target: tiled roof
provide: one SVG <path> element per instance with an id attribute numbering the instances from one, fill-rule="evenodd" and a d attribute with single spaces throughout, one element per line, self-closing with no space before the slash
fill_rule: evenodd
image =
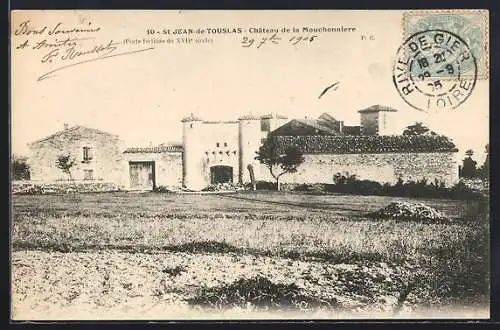
<path id="1" fill-rule="evenodd" d="M 29 145 L 33 145 L 42 142 L 46 141 L 61 135 L 81 130 L 93 131 L 94 133 L 101 134 L 118 137 L 117 135 L 96 129 L 78 125 L 59 131 L 48 136 L 29 143 Z"/>
<path id="2" fill-rule="evenodd" d="M 378 112 L 384 111 L 389 112 L 396 112 L 399 110 L 389 107 L 390 106 L 378 105 L 374 105 L 364 109 L 362 109 L 357 112 L 361 113 Z"/>
<path id="3" fill-rule="evenodd" d="M 181 120 L 181 122 L 196 121 L 202 121 L 202 119 L 198 117 L 191 113 L 189 116 L 185 117 Z"/>
<path id="4" fill-rule="evenodd" d="M 282 119 L 288 119 L 288 117 L 281 115 L 280 115 L 276 113 L 271 113 L 269 114 L 263 115 L 259 118 L 264 119 L 269 119 L 273 118 Z"/>
<path id="5" fill-rule="evenodd" d="M 180 152 L 184 151 L 182 145 L 158 145 L 160 146 L 144 147 L 132 147 L 128 148 L 123 152 L 126 153 L 154 153 L 175 152 Z"/>
<path id="6" fill-rule="evenodd" d="M 241 120 L 258 120 L 261 118 L 258 116 L 254 115 L 250 113 L 251 114 L 246 114 L 239 117 L 238 119 Z"/>
<path id="7" fill-rule="evenodd" d="M 320 136 L 271 136 L 270 138 L 276 139 L 275 142 L 280 150 L 284 150 L 287 146 L 297 146 L 304 154 L 342 154 L 365 153 L 408 153 L 431 152 L 456 152 L 458 151 L 454 143 L 446 137 L 438 135 L 434 136 L 430 135 L 402 136 L 404 135 L 392 136 L 363 136 L 341 135 L 324 135 Z"/>
<path id="8" fill-rule="evenodd" d="M 334 135 L 339 133 L 337 132 L 331 128 L 325 125 L 320 121 L 315 119 L 296 119 L 296 121 L 313 127 L 319 130 L 321 130 L 329 133 L 330 134 Z"/>
<path id="9" fill-rule="evenodd" d="M 237 124 L 240 122 L 238 121 L 203 121 L 204 124 Z"/>

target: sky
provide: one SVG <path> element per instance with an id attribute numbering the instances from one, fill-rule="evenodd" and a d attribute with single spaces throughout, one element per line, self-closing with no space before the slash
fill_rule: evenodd
<path id="1" fill-rule="evenodd" d="M 66 27 L 85 25 L 100 28 L 98 33 L 79 33 L 78 38 L 94 38 L 82 42 L 81 47 L 87 49 L 110 41 L 121 42 L 125 39 L 152 38 L 145 33 L 147 29 L 201 27 L 251 28 L 312 27 L 356 27 L 356 32 L 320 33 L 313 42 L 303 42 L 294 46 L 286 41 L 293 36 L 310 36 L 310 33 L 278 34 L 283 37 L 279 44 L 266 43 L 260 47 L 242 47 L 241 40 L 245 36 L 256 41 L 271 34 L 219 34 L 202 37 L 212 39 L 212 43 L 170 44 L 120 44 L 118 51 L 132 51 L 155 47 L 151 50 L 86 63 L 64 69 L 49 79 L 37 81 L 39 75 L 69 63 L 55 57 L 53 63 L 41 63 L 41 59 L 49 50 L 15 49 L 27 39 L 31 45 L 43 39 L 53 40 L 54 36 L 12 35 L 11 145 L 13 154 L 27 154 L 27 143 L 62 130 L 64 123 L 87 126 L 117 134 L 130 146 L 182 141 L 182 118 L 192 113 L 206 120 L 234 120 L 246 113 L 261 114 L 275 112 L 293 118 L 315 118 L 325 111 L 348 125 L 359 125 L 359 110 L 375 104 L 383 104 L 398 109 L 397 117 L 401 128 L 420 120 L 433 130 L 453 139 L 462 153 L 469 148 L 475 150 L 478 161 L 484 159 L 483 151 L 489 135 L 488 81 L 479 79 L 469 99 L 457 109 L 430 114 L 416 110 L 404 102 L 392 82 L 392 70 L 397 50 L 405 37 L 401 28 L 402 11 L 381 12 L 355 11 L 351 12 L 317 11 L 265 12 L 172 12 L 101 12 L 16 12 L 12 21 L 13 29 L 28 19 L 33 28 L 52 27 L 59 22 Z M 337 81 L 339 87 L 318 98 L 323 88 Z M 374 40 L 361 40 L 361 35 L 372 36 Z M 83 55 L 83 60 L 96 55 Z"/>

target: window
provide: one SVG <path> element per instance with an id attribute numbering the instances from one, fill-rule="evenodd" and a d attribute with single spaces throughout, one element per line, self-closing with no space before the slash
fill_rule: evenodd
<path id="1" fill-rule="evenodd" d="M 83 147 L 83 160 L 84 162 L 88 162 L 92 160 L 93 159 L 93 155 L 92 148 L 87 146 L 85 147 Z"/>
<path id="2" fill-rule="evenodd" d="M 220 143 L 218 141 L 216 144 L 216 147 L 220 147 Z"/>
<path id="3" fill-rule="evenodd" d="M 85 169 L 84 172 L 84 180 L 93 180 L 93 169 Z"/>
<path id="4" fill-rule="evenodd" d="M 228 146 L 227 142 L 224 142 L 224 147 L 227 147 Z"/>

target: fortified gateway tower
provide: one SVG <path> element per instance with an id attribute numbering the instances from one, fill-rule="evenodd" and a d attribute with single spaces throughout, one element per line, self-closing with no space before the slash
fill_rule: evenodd
<path id="1" fill-rule="evenodd" d="M 192 114 L 182 120 L 183 126 L 183 186 L 190 189 L 198 190 L 212 184 L 227 182 L 244 184 L 251 182 L 248 166 L 252 164 L 256 177 L 258 177 L 260 163 L 254 158 L 262 142 L 267 136 L 269 132 L 279 127 L 287 122 L 287 117 L 271 114 L 259 117 L 250 114 L 242 116 L 236 121 L 204 121 Z"/>

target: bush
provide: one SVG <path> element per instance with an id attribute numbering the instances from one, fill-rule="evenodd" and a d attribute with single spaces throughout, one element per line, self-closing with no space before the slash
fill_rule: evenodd
<path id="1" fill-rule="evenodd" d="M 195 305 L 202 306 L 214 309 L 221 309 L 238 307 L 243 308 L 250 306 L 254 308 L 273 309 L 291 308 L 304 310 L 321 307 L 337 307 L 339 304 L 336 299 L 325 300 L 309 296 L 303 294 L 301 289 L 294 283 L 290 284 L 275 283 L 265 277 L 259 275 L 252 278 L 241 278 L 235 282 L 214 287 L 202 287 L 196 295 L 186 301 L 191 305 Z"/>
<path id="2" fill-rule="evenodd" d="M 376 181 L 366 180 L 358 180 L 355 175 L 336 173 L 333 178 L 334 184 L 300 184 L 295 187 L 293 191 L 310 192 L 322 192 L 365 195 L 375 195 L 401 197 L 447 198 L 464 200 L 485 198 L 484 190 L 474 189 L 470 187 L 461 181 L 451 188 L 447 188 L 443 182 L 436 179 L 430 183 L 424 178 L 420 180 L 404 182 L 400 177 L 395 184 L 386 183 L 382 184 Z"/>
<path id="3" fill-rule="evenodd" d="M 375 181 L 367 180 L 358 180 L 355 175 L 349 175 L 349 173 L 342 174 L 340 173 L 336 173 L 333 178 L 334 184 L 332 185 L 326 185 L 325 190 L 329 192 L 342 193 L 348 193 L 366 195 L 379 195 L 383 194 L 383 186 L 379 183 Z"/>
<path id="4" fill-rule="evenodd" d="M 219 183 L 208 186 L 202 189 L 202 191 L 207 192 L 212 191 L 210 192 L 221 191 L 237 191 L 245 189 L 244 187 L 243 187 L 239 184 L 235 184 L 228 182 L 224 183 Z"/>
<path id="5" fill-rule="evenodd" d="M 349 173 L 344 174 L 338 173 L 336 173 L 333 177 L 334 184 L 337 185 L 343 185 L 352 183 L 356 181 L 356 175 L 349 175 Z"/>
<path id="6" fill-rule="evenodd" d="M 291 189 L 290 190 L 303 192 L 318 193 L 323 193 L 327 191 L 326 184 L 317 183 L 315 184 L 297 184 L 291 185 Z"/>
<path id="7" fill-rule="evenodd" d="M 158 187 L 154 187 L 153 191 L 159 193 L 164 193 L 171 192 L 171 190 L 164 186 L 156 186 Z"/>
<path id="8" fill-rule="evenodd" d="M 12 179 L 15 180 L 30 180 L 30 174 L 29 167 L 26 162 L 25 160 L 19 159 L 14 159 L 16 160 L 12 160 L 12 164 L 11 168 L 12 172 Z"/>
<path id="9" fill-rule="evenodd" d="M 456 199 L 480 199 L 485 197 L 485 195 L 478 191 L 476 191 L 469 187 L 462 181 L 460 181 L 454 186 L 450 189 L 451 198 Z"/>
<path id="10" fill-rule="evenodd" d="M 383 187 L 380 183 L 374 181 L 366 180 L 359 180 L 361 181 L 356 181 L 351 184 L 351 188 L 354 192 L 358 191 L 362 193 L 364 195 L 378 195 L 382 194 L 383 190 L 382 191 Z"/>
<path id="11" fill-rule="evenodd" d="M 261 181 L 256 181 L 256 189 L 259 190 L 277 190 L 276 183 L 277 182 Z M 252 185 L 251 183 L 247 183 L 245 186 L 246 191 L 247 190 L 251 190 L 252 189 Z"/>

